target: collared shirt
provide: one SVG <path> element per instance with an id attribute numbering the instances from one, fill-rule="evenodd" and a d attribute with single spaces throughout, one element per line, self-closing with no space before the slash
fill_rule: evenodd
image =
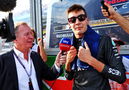
<path id="1" fill-rule="evenodd" d="M 31 50 L 28 54 L 28 60 L 25 60 L 24 57 L 23 53 L 18 50 L 14 47 L 14 51 L 21 61 L 25 67 L 28 73 L 30 74 L 30 68 L 32 64 L 32 73 L 30 77 L 31 77 L 32 83 L 34 90 L 39 90 L 38 82 L 37 81 L 35 69 L 31 58 L 30 56 Z M 29 90 L 29 84 L 28 86 L 29 78 L 26 72 L 25 71 L 25 70 L 21 64 L 20 64 L 15 55 L 14 55 L 16 66 L 17 71 L 18 79 L 19 90 Z"/>
<path id="2" fill-rule="evenodd" d="M 33 45 L 31 49 L 33 51 L 38 52 L 38 45 L 35 43 L 33 43 Z"/>

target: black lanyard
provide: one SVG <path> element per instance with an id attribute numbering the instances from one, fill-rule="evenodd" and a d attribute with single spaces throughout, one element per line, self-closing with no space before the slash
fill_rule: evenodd
<path id="1" fill-rule="evenodd" d="M 30 74 L 28 73 L 24 65 L 14 51 L 14 54 L 21 65 L 24 69 L 29 79 L 28 86 L 29 84 L 29 90 L 34 90 L 33 87 L 31 78 L 32 72 L 32 62 L 29 63 L 31 63 L 30 70 Z"/>

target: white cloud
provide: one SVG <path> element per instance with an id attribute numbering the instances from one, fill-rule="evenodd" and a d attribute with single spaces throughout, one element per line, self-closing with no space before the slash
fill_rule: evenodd
<path id="1" fill-rule="evenodd" d="M 25 10 L 29 10 L 30 8 L 30 2 L 29 1 L 31 0 L 17 0 L 17 2 L 16 6 L 13 11 L 13 13 L 17 14 L 23 12 Z"/>

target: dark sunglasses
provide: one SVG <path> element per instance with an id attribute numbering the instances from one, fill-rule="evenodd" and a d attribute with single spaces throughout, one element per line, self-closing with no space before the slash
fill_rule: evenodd
<path id="1" fill-rule="evenodd" d="M 85 20 L 86 19 L 86 15 L 85 14 L 81 14 L 76 17 L 72 16 L 74 17 L 68 18 L 68 22 L 71 23 L 75 23 L 77 18 L 80 22 Z"/>

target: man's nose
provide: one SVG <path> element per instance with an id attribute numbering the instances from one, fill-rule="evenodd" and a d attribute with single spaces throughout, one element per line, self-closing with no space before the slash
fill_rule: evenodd
<path id="1" fill-rule="evenodd" d="M 75 23 L 76 24 L 80 23 L 80 22 L 77 17 Z"/>

